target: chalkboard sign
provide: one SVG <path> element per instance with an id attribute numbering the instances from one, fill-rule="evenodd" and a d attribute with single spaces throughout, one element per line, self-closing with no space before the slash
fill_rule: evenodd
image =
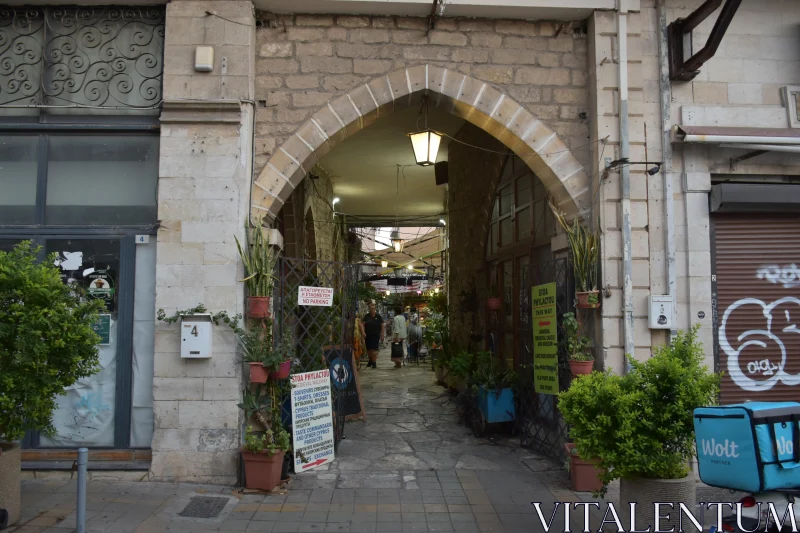
<path id="1" fill-rule="evenodd" d="M 345 396 L 343 401 L 345 420 L 357 418 L 364 418 L 362 399 L 356 370 L 353 361 L 351 346 L 326 346 L 322 349 L 330 371 L 331 384 L 336 390 L 336 394 Z M 336 404 L 341 400 L 335 399 Z"/>

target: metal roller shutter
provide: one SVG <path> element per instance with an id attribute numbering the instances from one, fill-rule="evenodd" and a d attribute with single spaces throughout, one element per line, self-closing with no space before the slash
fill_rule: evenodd
<path id="1" fill-rule="evenodd" d="M 748 401 L 800 401 L 800 230 L 800 217 L 775 215 L 714 214 L 712 218 L 713 273 L 712 280 L 716 327 L 715 350 L 719 370 L 724 372 L 721 384 L 721 403 L 726 404 Z"/>

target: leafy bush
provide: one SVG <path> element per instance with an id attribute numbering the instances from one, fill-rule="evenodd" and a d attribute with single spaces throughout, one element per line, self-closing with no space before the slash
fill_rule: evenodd
<path id="1" fill-rule="evenodd" d="M 598 459 L 600 467 L 607 470 L 603 478 L 604 485 L 617 478 L 647 478 L 680 479 L 688 473 L 687 461 L 693 456 L 694 448 L 693 412 L 695 408 L 715 404 L 718 391 L 719 376 L 711 373 L 702 365 L 703 349 L 697 338 L 697 326 L 686 332 L 680 332 L 671 345 L 658 348 L 650 359 L 642 364 L 629 357 L 632 367 L 630 372 L 624 376 L 596 372 L 573 381 L 571 387 L 559 395 L 559 407 L 570 428 L 570 435 L 581 457 Z"/>
<path id="2" fill-rule="evenodd" d="M 100 370 L 97 343 L 101 340 L 92 328 L 104 306 L 100 300 L 86 300 L 77 287 L 64 284 L 55 263 L 56 255 L 52 255 L 43 262 L 36 261 L 40 248 L 32 246 L 29 241 L 16 246 L 9 252 L 0 252 L 0 370 L 0 440 L 12 441 L 21 438 L 27 430 L 37 430 L 50 435 L 53 431 L 52 414 L 56 406 L 56 396 L 63 394 L 65 388 Z"/>

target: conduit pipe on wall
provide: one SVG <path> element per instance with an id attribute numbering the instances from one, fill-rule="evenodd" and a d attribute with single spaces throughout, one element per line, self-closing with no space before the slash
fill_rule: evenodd
<path id="1" fill-rule="evenodd" d="M 661 168 L 664 181 L 664 208 L 665 212 L 666 268 L 667 294 L 672 297 L 673 305 L 672 327 L 669 338 L 674 339 L 677 334 L 677 307 L 674 303 L 677 299 L 676 256 L 674 196 L 672 177 L 672 161 L 673 155 L 671 129 L 671 92 L 668 41 L 668 28 L 665 5 L 665 0 L 658 0 L 657 6 L 659 45 L 659 65 L 660 69 L 659 78 L 662 130 L 662 158 L 663 164 Z"/>
<path id="2" fill-rule="evenodd" d="M 623 165 L 620 170 L 621 178 L 621 204 L 622 226 L 623 262 L 623 326 L 625 354 L 634 355 L 634 330 L 633 307 L 632 270 L 632 249 L 630 187 L 630 174 L 629 165 Z M 617 0 L 618 69 L 619 79 L 619 105 L 620 159 L 630 158 L 629 121 L 627 31 L 628 0 Z M 630 369 L 630 364 L 626 356 L 623 369 L 627 373 Z"/>
<path id="3" fill-rule="evenodd" d="M 782 145 L 760 144 L 720 144 L 719 147 L 724 148 L 741 149 L 763 151 L 788 152 L 793 153 L 800 153 L 800 145 Z"/>
<path id="4" fill-rule="evenodd" d="M 753 144 L 776 145 L 791 145 L 800 146 L 800 137 L 777 137 L 755 136 L 731 135 L 713 135 L 691 134 L 684 134 L 681 140 L 686 143 L 727 144 Z"/>

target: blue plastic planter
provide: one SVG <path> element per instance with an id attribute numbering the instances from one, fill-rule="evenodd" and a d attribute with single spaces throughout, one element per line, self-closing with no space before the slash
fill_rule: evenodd
<path id="1" fill-rule="evenodd" d="M 514 396 L 511 388 L 500 389 L 499 394 L 497 390 L 487 390 L 479 386 L 478 395 L 478 406 L 484 417 L 486 423 L 499 423 L 513 421 L 515 417 Z"/>

